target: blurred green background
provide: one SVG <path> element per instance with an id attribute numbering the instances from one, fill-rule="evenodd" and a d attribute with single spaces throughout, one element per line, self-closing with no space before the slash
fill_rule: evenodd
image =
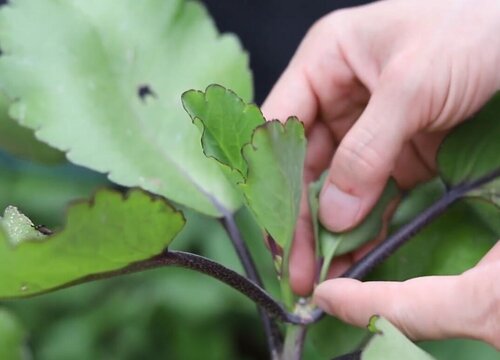
<path id="1" fill-rule="evenodd" d="M 10 360 L 11 355 L 2 353 L 1 349 L 4 341 L 20 341 L 23 345 L 22 358 L 46 360 L 131 359 L 267 359 L 267 351 L 262 329 L 253 304 L 234 290 L 203 275 L 182 269 L 166 268 L 78 286 L 29 299 L 0 302 L 0 309 L 7 309 L 18 320 L 15 327 L 0 314 L 0 360 Z M 0 208 L 12 204 L 16 205 L 36 222 L 55 228 L 62 226 L 65 206 L 74 199 L 87 198 L 99 187 L 111 186 L 104 176 L 64 162 L 48 165 L 30 162 L 0 151 Z M 385 277 L 389 274 L 396 279 L 403 279 L 415 273 L 457 271 L 456 264 L 475 261 L 480 252 L 473 258 L 448 263 L 441 261 L 451 251 L 444 241 L 445 254 L 435 249 L 443 249 L 442 230 L 464 216 L 463 211 L 471 211 L 458 206 L 447 217 L 443 217 L 378 270 L 377 277 Z M 220 222 L 186 211 L 188 225 L 174 242 L 174 248 L 202 254 L 239 271 L 241 268 Z M 327 359 L 353 350 L 366 339 L 366 332 L 343 324 L 333 319 L 326 319 L 311 327 L 305 359 Z M 238 213 L 237 220 L 249 244 L 270 291 L 277 294 L 278 290 L 270 256 L 263 244 L 262 235 L 248 212 L 243 210 Z M 500 359 L 495 350 L 479 342 L 454 340 L 446 342 L 428 342 L 422 346 L 440 359 Z M 414 203 L 402 208 L 397 221 L 403 222 L 419 210 L 419 204 Z M 463 239 L 472 238 L 470 233 L 476 229 L 473 221 L 454 228 L 456 232 L 468 231 Z M 456 241 L 456 237 L 450 237 L 450 241 Z M 410 256 L 416 261 L 407 261 Z"/>

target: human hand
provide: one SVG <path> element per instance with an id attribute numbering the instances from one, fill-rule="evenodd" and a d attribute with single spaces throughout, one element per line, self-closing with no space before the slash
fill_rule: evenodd
<path id="1" fill-rule="evenodd" d="M 320 217 L 323 224 L 332 231 L 345 230 L 357 224 L 372 208 L 390 175 L 394 176 L 400 186 L 408 188 L 433 176 L 435 169 L 435 153 L 446 131 L 479 109 L 500 87 L 500 1 L 444 0 L 390 0 L 332 13 L 317 22 L 308 33 L 282 76 L 263 105 L 263 111 L 267 118 L 283 118 L 295 114 L 304 122 L 309 139 L 305 173 L 306 183 L 318 176 L 330 164 L 329 178 L 320 194 Z M 290 260 L 290 275 L 292 287 L 296 293 L 306 296 L 312 289 L 315 270 L 314 247 L 310 220 L 306 204 L 303 200 Z M 359 253 L 336 260 L 338 274 L 359 257 Z"/>
<path id="2" fill-rule="evenodd" d="M 314 300 L 325 311 L 349 323 L 360 326 L 366 326 L 371 316 L 375 314 L 385 317 L 412 339 L 418 340 L 452 338 L 471 338 L 486 341 L 500 350 L 500 284 L 497 279 L 500 272 L 500 240 L 474 268 L 456 276 L 433 276 L 417 278 L 401 282 L 368 282 L 362 283 L 356 280 L 341 278 L 325 281 L 316 288 Z"/>

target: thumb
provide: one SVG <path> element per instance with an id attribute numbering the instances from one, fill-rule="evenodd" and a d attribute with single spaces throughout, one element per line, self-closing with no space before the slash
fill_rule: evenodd
<path id="1" fill-rule="evenodd" d="M 368 282 L 364 283 L 350 279 L 337 279 L 326 281 L 317 287 L 314 296 L 315 303 L 329 313 L 357 326 L 366 326 L 371 315 L 380 315 L 386 318 L 411 338 L 415 340 L 450 338 L 454 337 L 479 339 L 490 343 L 498 348 L 500 343 L 498 336 L 499 324 L 494 322 L 499 320 L 498 299 L 493 292 L 500 287 L 495 284 L 497 276 L 494 272 L 500 270 L 498 265 L 489 269 L 484 268 L 479 271 L 472 270 L 459 276 L 434 276 L 417 278 L 403 282 Z"/>
<path id="2" fill-rule="evenodd" d="M 334 156 L 330 167 L 329 176 L 320 195 L 320 219 L 327 228 L 333 231 L 342 231 L 352 227 L 362 220 L 371 209 L 381 193 L 407 138 L 418 130 L 412 124 L 418 123 L 411 116 L 410 96 L 402 94 L 395 86 L 386 85 L 374 91 L 364 112 L 342 140 Z"/>

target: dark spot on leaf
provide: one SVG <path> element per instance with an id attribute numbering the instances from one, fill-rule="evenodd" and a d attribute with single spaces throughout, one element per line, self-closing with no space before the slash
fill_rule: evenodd
<path id="1" fill-rule="evenodd" d="M 153 91 L 149 85 L 145 84 L 141 85 L 139 85 L 137 89 L 137 93 L 139 97 L 142 101 L 145 101 L 147 97 L 157 98 L 155 97 L 157 97 L 155 92 Z"/>

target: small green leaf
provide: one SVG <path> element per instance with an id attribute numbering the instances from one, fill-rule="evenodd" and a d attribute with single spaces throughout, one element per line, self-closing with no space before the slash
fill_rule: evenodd
<path id="1" fill-rule="evenodd" d="M 3 231 L 0 234 L 0 298 L 22 297 L 48 291 L 89 275 L 120 269 L 134 262 L 146 259 L 158 254 L 167 247 L 184 225 L 183 215 L 176 211 L 161 199 L 154 199 L 142 191 L 132 190 L 124 200 L 122 195 L 113 191 L 103 190 L 97 193 L 92 203 L 83 202 L 73 205 L 68 211 L 66 226 L 62 231 L 37 242 L 25 241 L 13 247 Z"/>
<path id="2" fill-rule="evenodd" d="M 306 148 L 306 140 L 302 123 L 296 118 L 291 117 L 283 124 L 276 120 L 268 122 L 256 129 L 253 135 L 251 144 L 247 144 L 243 149 L 243 155 L 248 165 L 248 175 L 245 183 L 240 185 L 249 206 L 259 223 L 285 251 L 290 248 L 299 211 L 302 185 L 303 170 Z"/>
<path id="3" fill-rule="evenodd" d="M 234 182 L 243 182 L 247 175 L 247 164 L 242 153 L 243 146 L 250 143 L 253 133 L 256 127 L 263 124 L 265 120 L 259 108 L 253 104 L 246 104 L 233 92 L 218 85 L 210 85 L 205 92 L 191 90 L 183 94 L 182 99 L 184 107 L 192 119 L 202 132 L 202 145 L 206 155 L 215 159 L 226 167 L 236 171 L 230 173 L 236 178 L 230 178 Z"/>
<path id="4" fill-rule="evenodd" d="M 374 335 L 362 352 L 361 357 L 362 360 L 399 360 L 403 359 L 408 360 L 433 360 L 434 358 L 415 345 L 387 320 L 378 316 L 373 316 L 370 320 L 368 328 Z"/>
<path id="5" fill-rule="evenodd" d="M 354 250 L 371 239 L 374 239 L 380 232 L 382 228 L 383 216 L 389 205 L 393 201 L 399 196 L 400 192 L 394 180 L 390 179 L 386 185 L 382 194 L 374 207 L 362 223 L 351 230 L 337 235 L 343 239 L 336 251 L 336 255 L 341 255 Z"/>
<path id="6" fill-rule="evenodd" d="M 378 201 L 372 210 L 361 224 L 348 231 L 340 233 L 334 233 L 329 231 L 320 224 L 318 216 L 319 204 L 319 194 L 327 177 L 327 171 L 322 174 L 319 180 L 310 184 L 308 193 L 310 210 L 313 223 L 313 227 L 316 238 L 317 253 L 323 258 L 323 262 L 320 277 L 321 281 L 325 279 L 333 257 L 347 253 L 358 248 L 370 240 L 372 240 L 381 232 L 384 212 L 386 211 L 388 206 L 399 194 L 398 188 L 394 180 L 390 179 Z"/>
<path id="7" fill-rule="evenodd" d="M 323 172 L 319 179 L 315 181 L 310 183 L 308 187 L 308 200 L 309 210 L 313 226 L 313 230 L 315 242 L 316 250 L 316 254 L 321 254 L 325 256 L 322 252 L 321 247 L 320 240 L 320 229 L 322 227 L 319 220 L 319 195 L 328 175 L 328 170 Z M 335 245 L 331 246 L 335 248 Z M 321 231 L 323 232 L 322 228 Z"/>
<path id="8" fill-rule="evenodd" d="M 500 170 L 500 93 L 498 93 L 469 121 L 462 124 L 451 133 L 444 141 L 438 154 L 438 160 L 439 170 L 446 183 L 451 186 L 476 180 L 484 176 Z M 479 188 L 474 189 L 469 195 L 482 197 L 497 204 L 500 204 L 500 179 L 486 184 Z"/>
<path id="9" fill-rule="evenodd" d="M 5 309 L 0 308 L 0 359 L 7 360 L 27 360 L 32 358 L 26 345 L 27 341 L 27 334 L 23 327 L 16 317 Z"/>
<path id="10" fill-rule="evenodd" d="M 496 203 L 488 200 L 483 197 L 468 197 L 462 200 L 472 211 L 479 220 L 483 222 L 485 228 L 489 228 L 499 239 L 500 237 L 500 206 Z"/>
<path id="11" fill-rule="evenodd" d="M 205 92 L 189 91 L 183 95 L 183 106 L 201 130 L 203 147 L 206 155 L 215 158 L 219 163 L 233 171 L 229 177 L 233 184 L 241 190 L 248 206 L 256 217 L 257 221 L 273 238 L 282 247 L 287 248 L 291 242 L 299 209 L 306 142 L 303 125 L 295 118 L 289 118 L 285 124 L 275 121 L 266 122 L 259 108 L 252 104 L 247 104 L 233 92 L 217 85 L 210 85 Z"/>
<path id="12" fill-rule="evenodd" d="M 8 111 L 10 104 L 6 96 L 0 93 L 0 148 L 9 152 L 14 155 L 39 162 L 49 164 L 57 164 L 65 161 L 64 153 L 52 148 L 36 139 L 34 135 L 33 130 L 23 127 L 10 118 Z"/>
<path id="13" fill-rule="evenodd" d="M 8 206 L 4 212 L 4 216 L 0 218 L 0 224 L 8 241 L 14 246 L 22 243 L 26 241 L 39 241 L 47 236 L 38 231 L 32 221 L 27 216 L 23 214 L 14 206 Z"/>
<path id="14" fill-rule="evenodd" d="M 429 181 L 418 185 L 405 195 L 399 204 L 393 215 L 391 222 L 392 227 L 398 227 L 407 223 L 430 206 L 446 193 L 446 186 L 441 179 L 442 178 L 437 177 Z"/>
<path id="15" fill-rule="evenodd" d="M 241 199 L 215 163 L 204 158 L 197 129 L 185 118 L 179 97 L 188 88 L 203 88 L 212 83 L 220 83 L 236 90 L 247 101 L 253 95 L 247 56 L 234 36 L 218 34 L 206 11 L 198 2 L 179 0 L 122 0 L 117 4 L 117 0 L 40 0 L 34 1 L 14 0 L 0 11 L 0 38 L 3 54 L 0 60 L 0 84 L 10 98 L 15 100 L 9 112 L 19 123 L 36 131 L 36 137 L 65 152 L 70 161 L 108 174 L 110 180 L 125 186 L 138 186 L 209 215 L 220 216 L 220 207 L 232 212 L 241 206 Z"/>
<path id="16" fill-rule="evenodd" d="M 469 192 L 468 192 L 467 196 L 473 198 L 480 198 L 490 202 L 495 205 L 500 209 L 500 177 L 497 179 L 485 184 L 484 185 Z"/>

